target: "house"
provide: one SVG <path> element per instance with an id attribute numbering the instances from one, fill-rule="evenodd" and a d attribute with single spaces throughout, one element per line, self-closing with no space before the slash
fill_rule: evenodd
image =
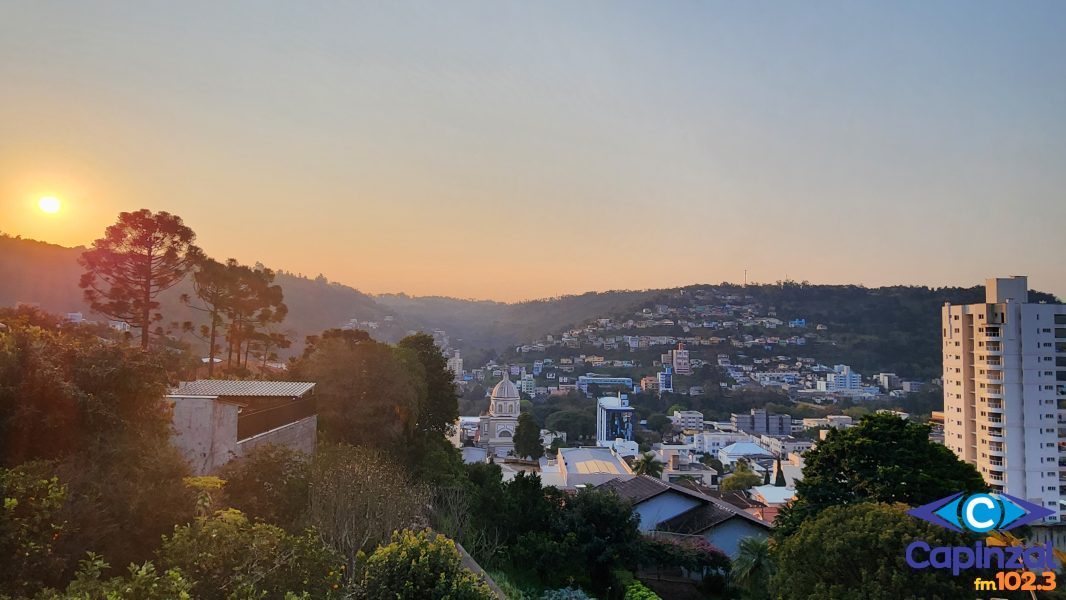
<path id="1" fill-rule="evenodd" d="M 195 474 L 200 475 L 212 473 L 230 460 L 242 456 L 255 447 L 268 444 L 286 446 L 305 453 L 313 453 L 317 438 L 317 415 L 313 393 L 315 384 L 307 382 L 199 380 L 181 384 L 165 397 L 172 408 L 172 441 L 190 463 Z"/>
<path id="2" fill-rule="evenodd" d="M 629 478 L 617 478 L 600 485 L 597 489 L 610 490 L 631 503 L 634 511 L 640 516 L 639 530 L 646 533 L 656 532 L 681 536 L 700 536 L 733 558 L 738 555 L 740 540 L 750 537 L 766 538 L 771 528 L 770 524 L 756 518 L 732 504 L 687 487 L 646 476 L 636 476 Z"/>
<path id="3" fill-rule="evenodd" d="M 728 466 L 732 466 L 738 461 L 742 459 L 752 462 L 758 459 L 767 458 L 773 458 L 772 454 L 754 442 L 737 442 L 721 448 L 718 453 L 718 458 L 723 465 Z"/>

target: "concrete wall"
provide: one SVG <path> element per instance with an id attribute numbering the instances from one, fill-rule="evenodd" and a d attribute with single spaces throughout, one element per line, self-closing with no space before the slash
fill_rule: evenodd
<path id="1" fill-rule="evenodd" d="M 234 404 L 219 401 L 212 397 L 191 397 L 170 397 L 172 408 L 172 441 L 190 464 L 195 475 L 211 474 L 232 459 L 242 456 L 256 447 L 269 444 L 286 446 L 308 454 L 313 453 L 317 440 L 317 415 L 311 416 L 238 442 L 237 437 L 237 423 L 238 407 Z"/>
<path id="2" fill-rule="evenodd" d="M 219 467 L 238 455 L 237 438 L 237 421 L 238 407 L 233 404 L 220 402 L 214 397 L 171 397 L 173 434 L 172 441 L 192 467 L 194 474 L 201 475 L 213 472 Z"/>
<path id="3" fill-rule="evenodd" d="M 237 443 L 237 455 L 241 456 L 257 447 L 265 445 L 274 445 L 285 446 L 310 455 L 314 451 L 317 439 L 317 415 L 312 415 L 301 420 L 257 435 Z"/>

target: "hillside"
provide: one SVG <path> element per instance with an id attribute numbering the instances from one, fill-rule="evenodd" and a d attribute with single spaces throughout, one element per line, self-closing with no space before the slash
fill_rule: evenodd
<path id="1" fill-rule="evenodd" d="M 77 284 L 83 269 L 76 262 L 84 247 L 69 248 L 52 244 L 0 235 L 0 306 L 13 306 L 20 303 L 34 304 L 52 313 L 82 312 L 87 319 L 104 320 L 102 316 L 92 314 Z M 282 272 L 277 275 L 276 282 L 282 286 L 290 313 L 282 327 L 298 346 L 306 336 L 331 327 L 337 327 L 354 318 L 361 320 L 379 320 L 391 313 L 390 309 L 379 304 L 371 297 L 353 288 L 319 279 L 314 280 Z M 192 321 L 198 323 L 203 319 L 200 314 L 179 302 L 182 294 L 193 294 L 189 278 L 159 296 L 163 313 L 168 321 Z M 381 337 L 391 338 L 400 336 L 407 331 L 398 324 L 395 331 L 383 331 Z"/>
<path id="2" fill-rule="evenodd" d="M 979 302 L 983 297 L 983 285 L 966 288 L 934 288 L 911 286 L 872 288 L 850 285 L 815 285 L 787 282 L 782 284 L 741 286 L 728 283 L 659 290 L 596 292 L 515 303 L 436 297 L 413 297 L 402 294 L 372 296 L 342 284 L 279 272 L 276 281 L 283 287 L 289 311 L 284 327 L 298 350 L 305 336 L 355 320 L 378 322 L 383 326 L 373 332 L 377 338 L 394 342 L 411 330 L 445 329 L 453 346 L 462 349 L 472 365 L 496 353 L 507 353 L 515 347 L 605 317 L 623 317 L 658 304 L 691 307 L 735 296 L 760 307 L 760 313 L 773 312 L 781 319 L 801 318 L 828 326 L 828 344 L 809 348 L 808 354 L 826 362 L 845 361 L 864 372 L 891 371 L 932 377 L 939 366 L 939 317 L 941 304 Z M 83 250 L 0 235 L 0 307 L 29 302 L 53 313 L 82 312 L 89 318 L 102 318 L 91 314 L 77 285 L 82 270 L 76 260 Z M 168 321 L 200 321 L 200 315 L 179 302 L 180 294 L 192 292 L 188 279 L 160 297 Z M 1031 301 L 1059 302 L 1052 294 L 1032 292 Z"/>

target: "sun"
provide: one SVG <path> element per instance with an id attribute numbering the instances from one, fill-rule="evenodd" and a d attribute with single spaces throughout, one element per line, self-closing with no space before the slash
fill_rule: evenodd
<path id="1" fill-rule="evenodd" d="M 60 211 L 61 204 L 58 198 L 51 196 L 41 197 L 38 203 L 38 207 L 45 213 L 54 214 Z"/>

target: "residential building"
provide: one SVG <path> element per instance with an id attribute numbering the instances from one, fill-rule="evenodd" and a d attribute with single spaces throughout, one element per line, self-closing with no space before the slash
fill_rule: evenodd
<path id="1" fill-rule="evenodd" d="M 633 511 L 640 516 L 640 529 L 649 535 L 686 538 L 699 536 L 732 558 L 738 557 L 740 541 L 748 537 L 763 538 L 768 537 L 771 527 L 769 523 L 756 518 L 744 510 L 727 502 L 687 487 L 646 476 L 619 477 L 601 484 L 598 488 L 612 490 L 633 506 Z"/>
<path id="2" fill-rule="evenodd" d="M 463 359 L 461 358 L 459 350 L 455 350 L 453 356 L 447 359 L 447 368 L 453 372 L 456 381 L 462 381 L 464 372 L 463 367 Z"/>
<path id="3" fill-rule="evenodd" d="M 773 458 L 772 454 L 756 443 L 752 442 L 736 442 L 721 449 L 718 453 L 718 458 L 721 463 L 726 466 L 732 466 L 739 460 L 744 459 L 750 463 L 756 460 Z"/>
<path id="4" fill-rule="evenodd" d="M 615 377 L 590 373 L 578 377 L 576 386 L 578 390 L 587 395 L 589 394 L 588 385 L 597 385 L 603 392 L 610 391 L 614 388 L 622 387 L 629 391 L 633 391 L 633 380 L 629 377 Z"/>
<path id="5" fill-rule="evenodd" d="M 516 385 L 521 393 L 523 393 L 531 397 L 535 395 L 536 383 L 533 374 L 526 374 L 521 376 Z"/>
<path id="6" fill-rule="evenodd" d="M 267 444 L 283 446 L 307 453 L 313 453 L 317 438 L 317 414 L 313 393 L 315 384 L 307 382 L 199 380 L 181 383 L 165 397 L 171 406 L 172 438 L 174 444 L 190 464 L 195 475 L 210 474 L 229 461 L 244 455 L 253 448 Z"/>
<path id="7" fill-rule="evenodd" d="M 732 427 L 736 430 L 757 435 L 762 435 L 766 434 L 779 436 L 790 435 L 792 430 L 792 418 L 788 415 L 767 413 L 764 409 L 752 409 L 749 414 L 731 414 Z"/>
<path id="8" fill-rule="evenodd" d="M 738 442 L 754 442 L 755 438 L 749 434 L 741 432 L 737 432 L 715 430 L 711 431 L 706 431 L 687 436 L 685 438 L 686 442 L 692 444 L 695 450 L 698 455 L 709 454 L 717 458 L 719 450 L 725 447 Z"/>
<path id="9" fill-rule="evenodd" d="M 878 384 L 882 390 L 887 392 L 892 390 L 899 389 L 901 384 L 901 380 L 895 373 L 879 373 L 876 377 Z"/>
<path id="10" fill-rule="evenodd" d="M 675 430 L 680 431 L 703 431 L 704 414 L 701 411 L 689 411 L 675 411 L 670 417 Z"/>
<path id="11" fill-rule="evenodd" d="M 642 378 L 640 382 L 641 391 L 648 393 L 658 393 L 659 390 L 658 386 L 659 382 L 658 376 L 650 375 Z"/>
<path id="12" fill-rule="evenodd" d="M 758 443 L 772 454 L 779 457 L 794 454 L 801 454 L 810 449 L 813 445 L 813 441 L 805 439 L 796 438 L 791 436 L 774 436 L 764 435 L 759 438 Z"/>
<path id="13" fill-rule="evenodd" d="M 944 413 L 944 444 L 965 461 L 975 465 L 993 491 L 1009 494 L 1060 512 L 1045 519 L 1045 524 L 1061 521 L 1066 465 L 1060 468 L 1060 442 L 1066 440 L 1066 431 L 1058 429 L 1066 420 L 1066 410 L 1060 411 L 1057 404 L 1066 397 L 1066 305 L 1029 303 L 1026 276 L 987 279 L 985 303 L 963 305 L 945 304 L 942 310 Z"/>
<path id="14" fill-rule="evenodd" d="M 661 361 L 664 366 L 668 366 L 672 368 L 673 372 L 679 375 L 691 375 L 692 371 L 689 350 L 685 349 L 684 343 L 679 342 L 676 349 L 671 350 L 661 356 Z"/>
<path id="15" fill-rule="evenodd" d="M 674 391 L 673 384 L 673 378 L 672 367 L 665 367 L 663 371 L 660 372 L 656 375 L 658 380 L 657 385 L 659 394 L 666 393 L 671 393 Z"/>
<path id="16" fill-rule="evenodd" d="M 845 391 L 854 391 L 862 389 L 861 375 L 853 371 L 849 365 L 834 365 L 833 372 L 827 373 L 826 379 L 818 382 L 818 390 L 829 393 L 835 393 Z"/>

